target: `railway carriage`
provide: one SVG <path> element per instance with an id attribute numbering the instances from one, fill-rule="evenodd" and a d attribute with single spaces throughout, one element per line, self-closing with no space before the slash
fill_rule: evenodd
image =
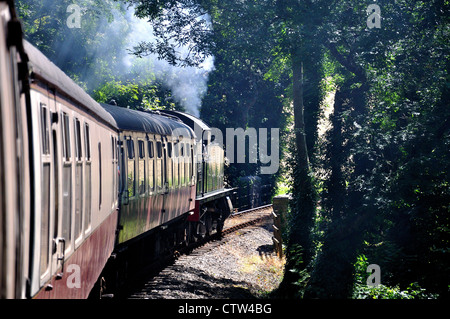
<path id="1" fill-rule="evenodd" d="M 211 129 L 199 119 L 181 112 L 157 112 L 132 110 L 109 105 L 101 105 L 94 100 L 37 49 L 22 39 L 21 25 L 16 16 L 12 0 L 0 0 L 0 201 L 0 298 L 85 298 L 97 291 L 94 287 L 103 289 L 103 277 L 110 274 L 116 278 L 136 266 L 160 256 L 192 241 L 222 229 L 224 220 L 231 212 L 230 189 L 225 188 L 223 176 L 224 153 L 221 146 L 213 143 Z"/>
<path id="2" fill-rule="evenodd" d="M 224 179 L 224 168 L 225 156 L 223 147 L 215 136 L 218 132 L 213 130 L 204 122 L 200 119 L 192 115 L 183 112 L 163 110 L 162 113 L 169 114 L 178 118 L 195 132 L 195 139 L 196 141 L 194 153 L 195 162 L 196 186 L 195 209 L 188 219 L 190 223 L 191 237 L 202 237 L 215 231 L 221 232 L 225 219 L 233 212 L 232 195 L 235 189 L 226 187 Z"/>
<path id="3" fill-rule="evenodd" d="M 28 155 L 27 114 L 25 105 L 27 88 L 26 69 L 27 57 L 23 50 L 21 39 L 21 27 L 10 2 L 0 1 L 0 298 L 21 298 L 25 297 L 26 278 L 29 260 L 28 255 L 29 230 L 30 216 L 29 212 L 30 206 L 30 180 Z"/>
<path id="4" fill-rule="evenodd" d="M 232 211 L 230 195 L 233 190 L 225 188 L 223 175 L 224 155 L 222 147 L 211 142 L 211 129 L 199 119 L 181 112 L 133 110 L 114 105 L 102 104 L 105 110 L 113 116 L 119 129 L 119 188 L 120 210 L 115 250 L 110 261 L 102 274 L 102 281 L 93 292 L 100 295 L 117 293 L 117 288 L 126 282 L 128 274 L 133 273 L 144 265 L 176 252 L 179 247 L 187 245 L 215 232 L 221 232 L 224 221 Z"/>
<path id="5" fill-rule="evenodd" d="M 121 199 L 118 244 L 120 245 L 138 238 L 142 235 L 158 227 L 174 221 L 194 209 L 195 185 L 193 150 L 195 145 L 194 134 L 190 128 L 177 119 L 159 115 L 157 113 L 143 112 L 106 104 L 102 106 L 115 118 L 120 131 L 119 142 L 120 146 L 119 159 L 120 174 L 119 195 Z"/>
<path id="6" fill-rule="evenodd" d="M 96 102 L 38 50 L 22 39 L 20 24 L 17 20 L 12 1 L 0 1 L 1 23 L 0 41 L 1 89 L 1 181 L 1 245 L 1 297 L 10 298 L 86 298 L 91 290 L 114 248 L 115 234 L 118 214 L 117 181 L 117 159 L 115 150 L 118 133 L 114 119 Z M 76 279 L 72 283 L 69 278 L 72 273 Z"/>
<path id="7" fill-rule="evenodd" d="M 29 67 L 30 73 L 30 150 L 33 161 L 32 169 L 32 214 L 33 218 L 32 231 L 33 236 L 30 247 L 30 296 L 41 298 L 86 298 L 114 248 L 118 202 L 116 188 L 118 179 L 116 142 L 118 138 L 118 133 L 114 119 L 106 111 L 59 69 L 34 47 L 26 42 L 24 47 L 30 59 Z M 66 269 L 71 269 L 83 284 L 77 287 L 67 282 L 70 274 Z"/>

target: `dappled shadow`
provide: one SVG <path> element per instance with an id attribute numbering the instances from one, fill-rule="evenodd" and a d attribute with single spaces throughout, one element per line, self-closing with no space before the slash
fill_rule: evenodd
<path id="1" fill-rule="evenodd" d="M 129 298 L 165 299 L 169 298 L 180 299 L 203 299 L 251 299 L 256 298 L 249 290 L 248 284 L 243 281 L 237 281 L 226 278 L 214 277 L 203 271 L 184 265 L 175 265 L 171 267 L 169 275 L 159 276 L 142 283 L 134 289 Z"/>
<path id="2" fill-rule="evenodd" d="M 262 259 L 266 259 L 274 256 L 274 248 L 273 244 L 264 244 L 266 245 L 261 245 L 256 249 L 259 254 L 259 255 L 261 258 Z"/>

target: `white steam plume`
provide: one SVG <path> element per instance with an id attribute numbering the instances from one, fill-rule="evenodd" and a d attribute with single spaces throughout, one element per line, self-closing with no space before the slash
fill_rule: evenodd
<path id="1" fill-rule="evenodd" d="M 185 108 L 186 112 L 198 117 L 200 112 L 201 102 L 203 97 L 207 91 L 207 84 L 209 72 L 214 71 L 214 56 L 208 56 L 199 68 L 193 67 L 177 67 L 170 64 L 166 60 L 161 60 L 154 54 L 140 58 L 128 53 L 123 59 L 124 66 L 128 69 L 128 73 L 133 69 L 133 74 L 140 73 L 136 66 L 150 66 L 157 79 L 171 90 L 173 98 Z M 155 40 L 152 27 L 146 20 L 135 17 L 133 8 L 129 8 L 126 15 L 129 27 L 127 41 L 127 49 L 131 49 L 141 42 L 152 42 Z M 181 55 L 186 54 L 189 49 L 181 47 L 180 50 Z M 141 59 L 147 60 L 144 64 Z M 145 73 L 148 70 L 140 70 Z"/>

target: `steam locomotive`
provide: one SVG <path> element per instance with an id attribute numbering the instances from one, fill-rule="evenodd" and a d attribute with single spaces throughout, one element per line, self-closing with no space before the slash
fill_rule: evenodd
<path id="1" fill-rule="evenodd" d="M 120 281 L 124 269 L 131 270 L 144 262 L 156 260 L 163 254 L 222 229 L 224 221 L 232 211 L 231 188 L 226 188 L 224 182 L 224 150 L 213 143 L 209 126 L 196 117 L 181 112 L 133 110 L 113 105 L 100 104 L 95 101 L 37 49 L 22 39 L 21 25 L 17 18 L 12 0 L 0 0 L 0 76 L 1 80 L 0 105 L 0 298 L 87 298 L 95 287 L 104 287 L 105 277 Z"/>

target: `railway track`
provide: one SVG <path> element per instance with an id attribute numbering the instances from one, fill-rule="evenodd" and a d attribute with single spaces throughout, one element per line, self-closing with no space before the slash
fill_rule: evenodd
<path id="1" fill-rule="evenodd" d="M 271 204 L 235 213 L 230 216 L 225 223 L 224 228 L 221 235 L 225 235 L 237 230 L 257 223 L 262 221 L 266 219 L 272 218 L 271 213 L 273 209 Z"/>
<path id="2" fill-rule="evenodd" d="M 243 211 L 232 214 L 226 221 L 221 234 L 213 234 L 187 246 L 173 252 L 172 256 L 166 256 L 157 262 L 145 267 L 133 275 L 121 290 L 117 297 L 120 298 L 135 298 L 134 291 L 138 286 L 142 285 L 142 281 L 148 281 L 169 271 L 171 266 L 179 259 L 188 256 L 199 256 L 214 249 L 227 242 L 227 237 L 236 232 L 254 225 L 269 221 L 272 217 L 272 204 L 256 208 Z"/>
<path id="3" fill-rule="evenodd" d="M 196 249 L 212 241 L 216 241 L 219 245 L 221 239 L 230 234 L 236 231 L 259 223 L 272 218 L 272 204 L 269 204 L 255 208 L 235 213 L 229 216 L 229 218 L 225 222 L 224 227 L 221 234 L 216 233 L 203 239 L 198 241 L 179 251 L 178 252 L 176 257 L 182 254 L 188 254 L 192 252 Z"/>

